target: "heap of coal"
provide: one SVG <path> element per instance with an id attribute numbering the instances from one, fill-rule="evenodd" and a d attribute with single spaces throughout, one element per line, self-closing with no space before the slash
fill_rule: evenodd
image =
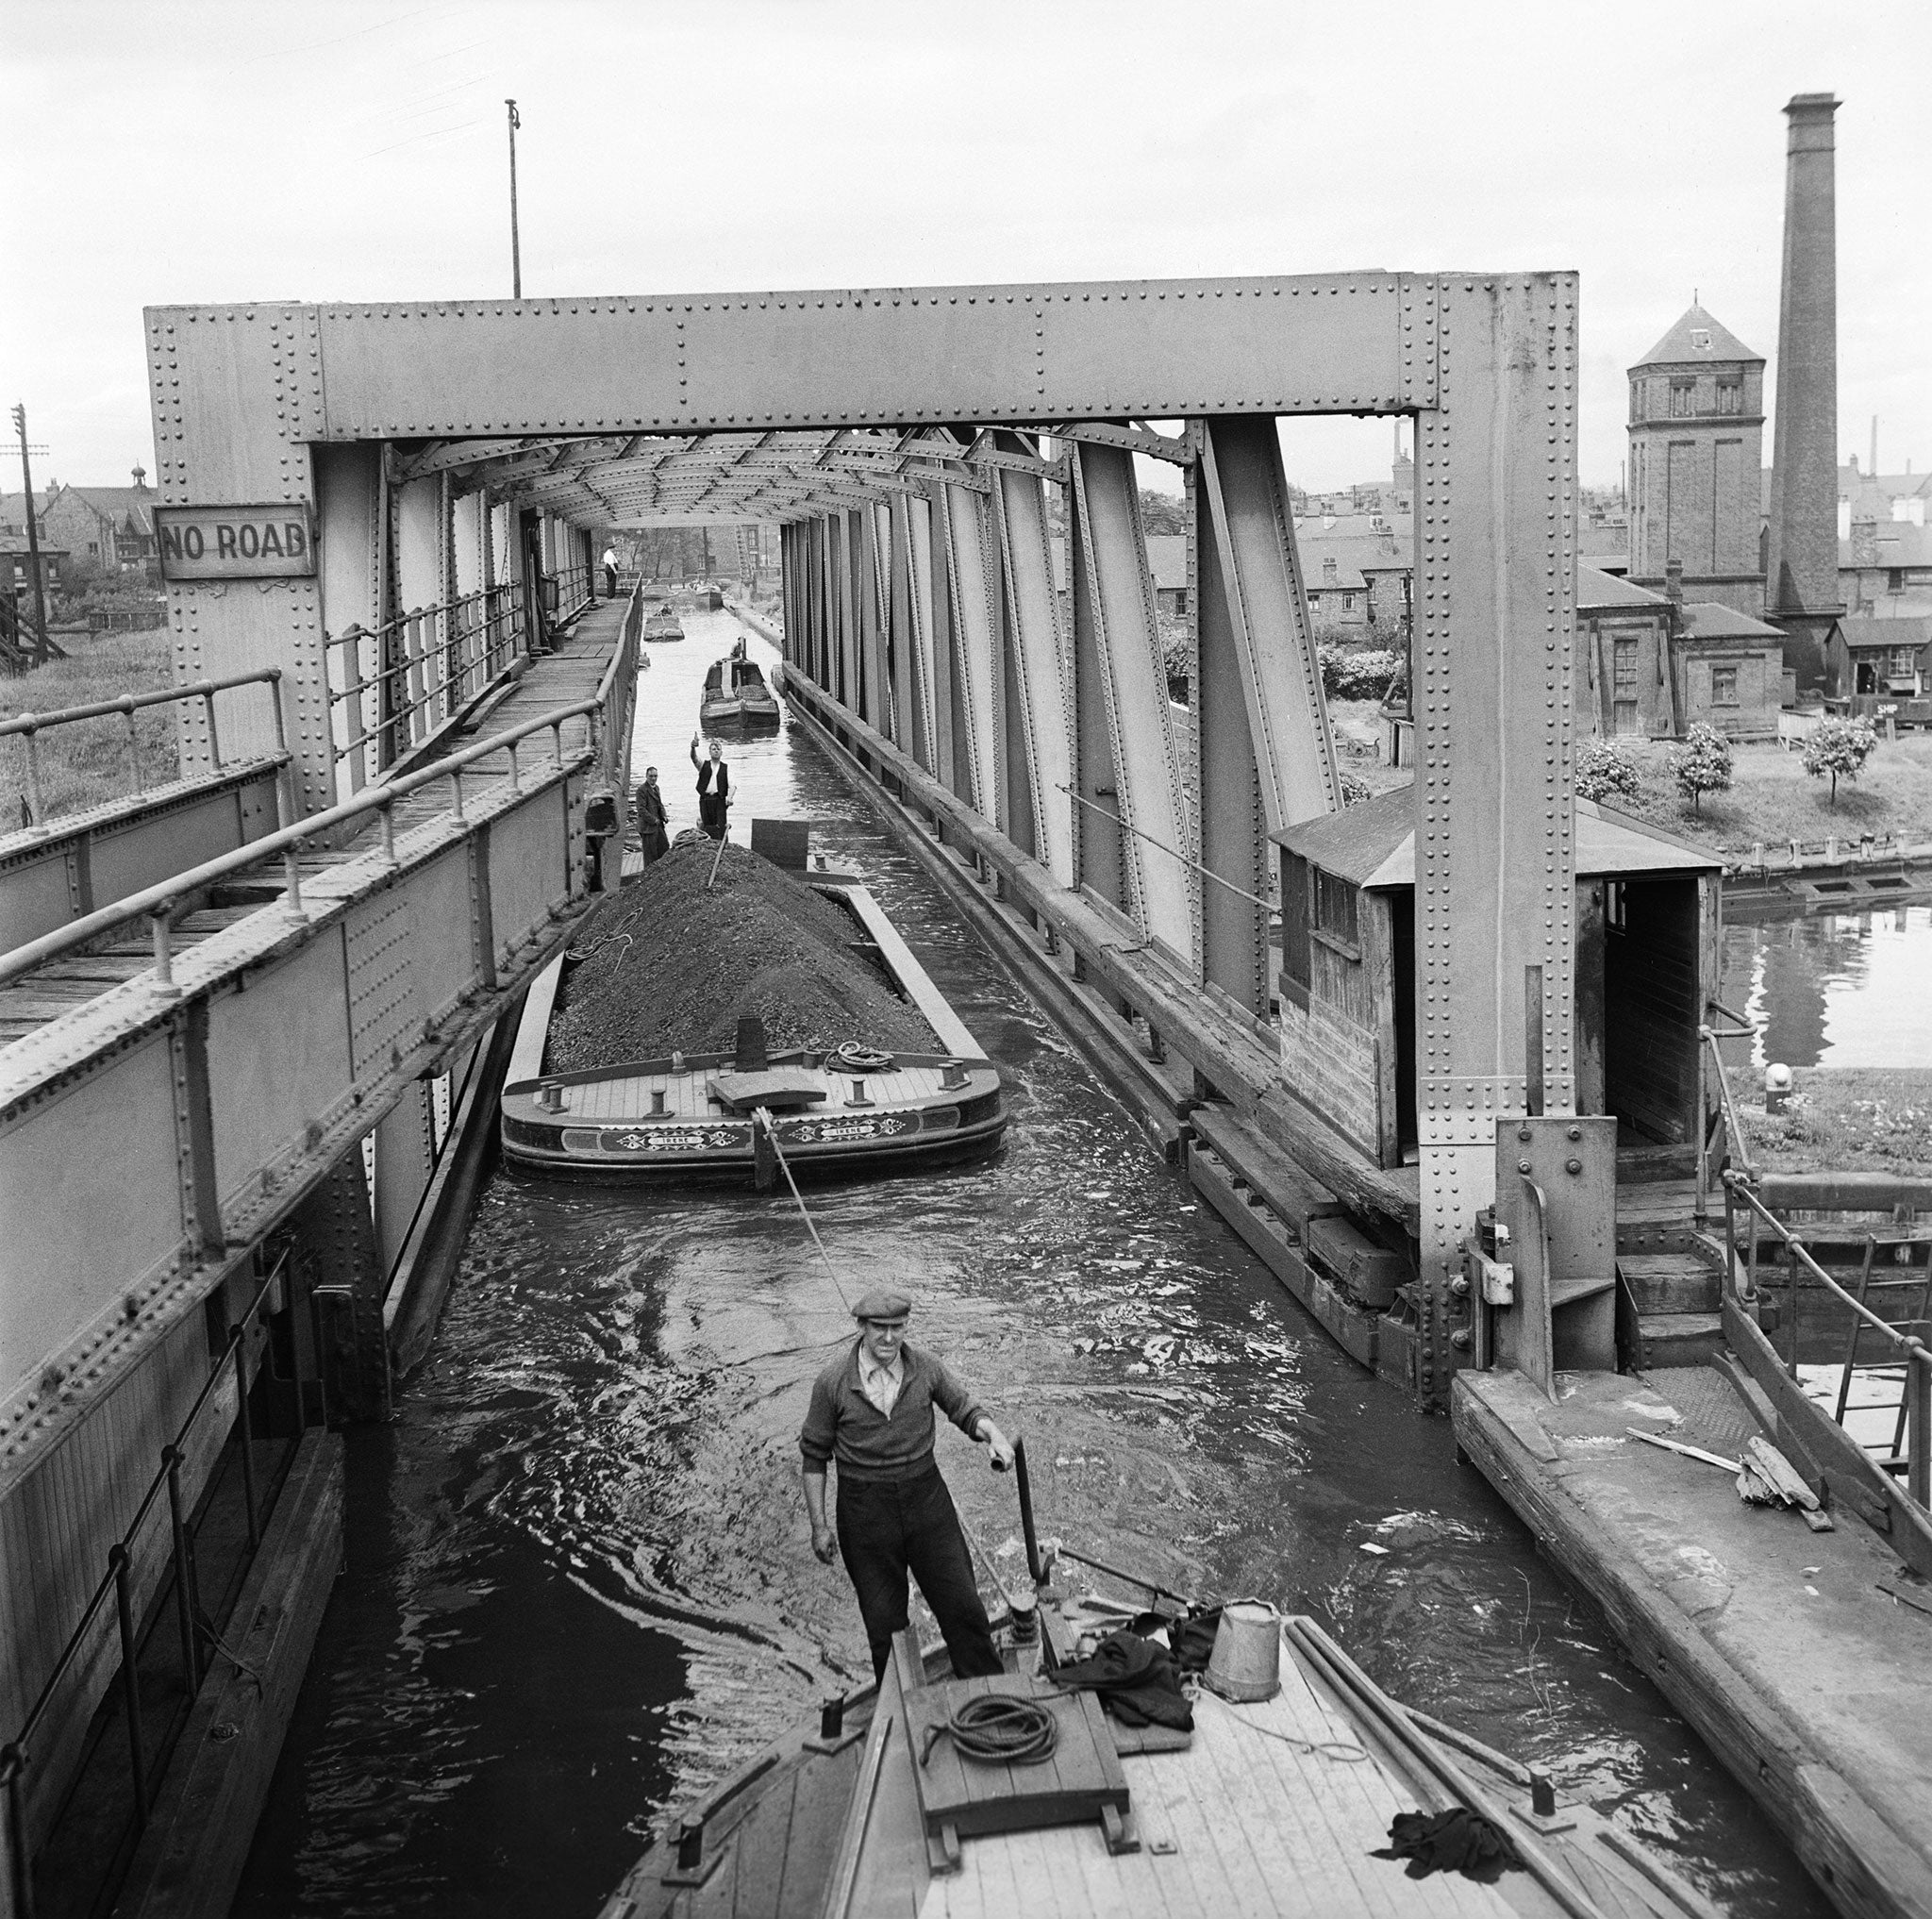
<path id="1" fill-rule="evenodd" d="M 643 1058 L 732 1050 L 741 1016 L 760 1018 L 769 1048 L 829 1050 L 848 1041 L 885 1050 L 931 1054 L 944 1050 L 914 1008 L 898 998 L 873 959 L 854 948 L 863 930 L 842 909 L 743 847 L 725 844 L 713 891 L 706 891 L 716 845 L 706 839 L 676 845 L 597 910 L 577 936 L 552 1023 L 546 1064 L 551 1072 L 589 1071 Z"/>

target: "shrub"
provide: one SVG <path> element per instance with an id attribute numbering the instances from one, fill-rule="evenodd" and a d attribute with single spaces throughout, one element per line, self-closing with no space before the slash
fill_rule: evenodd
<path id="1" fill-rule="evenodd" d="M 1829 718 L 1822 722 L 1805 740 L 1800 761 L 1808 776 L 1830 778 L 1829 806 L 1835 810 L 1836 790 L 1840 778 L 1856 781 L 1864 763 L 1876 745 L 1878 737 L 1872 724 L 1860 719 Z"/>
<path id="2" fill-rule="evenodd" d="M 1370 788 L 1359 776 L 1344 767 L 1339 770 L 1340 788 L 1342 807 L 1347 808 L 1360 804 L 1374 796 Z"/>
<path id="3" fill-rule="evenodd" d="M 1324 694 L 1333 699 L 1368 699 L 1379 701 L 1406 668 L 1403 656 L 1393 651 L 1374 650 L 1353 651 L 1331 645 L 1322 645 L 1318 650 Z"/>
<path id="4" fill-rule="evenodd" d="M 1700 810 L 1703 793 L 1726 790 L 1731 784 L 1733 769 L 1732 749 L 1724 735 L 1708 724 L 1699 723 L 1690 727 L 1681 745 L 1673 754 L 1673 771 L 1679 793 L 1690 801 L 1694 814 Z"/>
<path id="5" fill-rule="evenodd" d="M 1577 794 L 1595 803 L 1619 797 L 1635 798 L 1640 792 L 1640 771 L 1626 749 L 1613 741 L 1592 738 L 1580 743 L 1574 755 L 1574 784 Z"/>

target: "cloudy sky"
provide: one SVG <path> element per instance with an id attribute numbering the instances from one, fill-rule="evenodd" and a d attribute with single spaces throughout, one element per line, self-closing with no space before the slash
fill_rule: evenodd
<path id="1" fill-rule="evenodd" d="M 1614 482 L 1624 452 L 1624 369 L 1701 292 L 1705 304 L 1757 351 L 1775 356 L 1786 99 L 1800 90 L 1838 93 L 1841 451 L 1864 455 L 1874 413 L 1886 470 L 1932 465 L 1932 263 L 1924 177 L 1924 103 L 1932 87 L 1932 7 L 1812 0 L 1672 0 L 1672 4 L 1355 4 L 980 0 L 0 0 L 0 397 L 29 406 L 42 478 L 113 483 L 152 452 L 139 317 L 145 303 L 504 295 L 509 287 L 503 98 L 517 95 L 525 292 L 569 294 L 1398 268 L 1577 268 L 1584 287 L 1583 477 Z M 1289 444 L 1294 476 L 1318 487 L 1370 476 L 1387 461 L 1388 426 L 1328 422 L 1301 428 Z"/>

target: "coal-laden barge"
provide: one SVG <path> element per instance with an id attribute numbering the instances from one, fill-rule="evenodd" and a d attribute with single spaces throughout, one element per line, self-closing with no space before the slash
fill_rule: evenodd
<path id="1" fill-rule="evenodd" d="M 499 1107 L 504 1156 L 527 1170 L 609 1180 L 737 1178 L 769 1185 L 777 1168 L 821 1176 L 960 1160 L 995 1150 L 1009 1118 L 1001 1074 L 932 981 L 869 889 L 856 876 L 808 867 L 804 831 L 758 821 L 753 842 L 776 857 L 691 835 L 633 878 L 529 991 Z"/>

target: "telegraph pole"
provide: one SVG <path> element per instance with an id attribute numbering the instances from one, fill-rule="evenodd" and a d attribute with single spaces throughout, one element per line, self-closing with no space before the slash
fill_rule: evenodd
<path id="1" fill-rule="evenodd" d="M 32 484 L 25 403 L 19 403 L 12 409 L 12 420 L 18 435 L 23 475 L 30 574 L 32 583 L 39 658 L 43 663 L 48 656 L 48 645 L 44 596 Z"/>
<path id="2" fill-rule="evenodd" d="M 521 275 L 518 219 L 515 134 L 521 125 L 515 99 L 506 99 L 508 111 L 508 136 L 510 230 L 512 242 L 513 297 L 521 301 Z"/>

